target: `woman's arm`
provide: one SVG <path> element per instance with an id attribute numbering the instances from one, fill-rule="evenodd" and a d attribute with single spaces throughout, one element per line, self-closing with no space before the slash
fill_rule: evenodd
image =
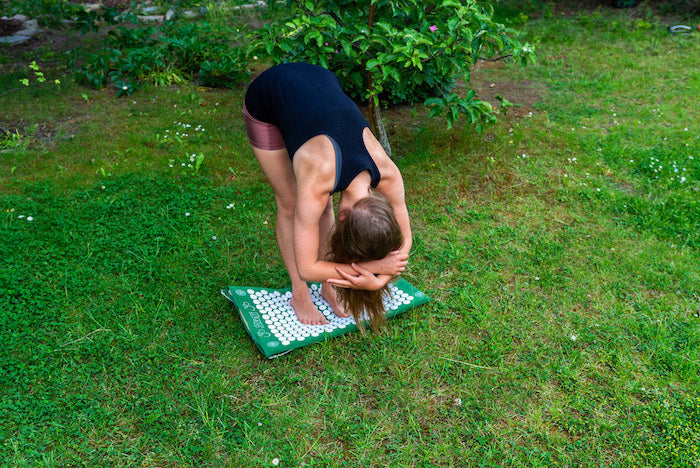
<path id="1" fill-rule="evenodd" d="M 328 201 L 322 199 L 324 197 L 303 192 L 298 194 L 297 208 L 295 213 L 294 234 L 295 258 L 299 275 L 304 281 L 313 282 L 329 282 L 333 284 L 340 282 L 348 282 L 347 277 L 354 277 L 354 281 L 343 286 L 359 289 L 377 290 L 384 286 L 391 279 L 390 275 L 375 275 L 361 266 L 356 264 L 350 265 L 326 261 L 318 258 L 320 238 L 319 229 L 319 221 Z M 394 264 L 401 263 L 394 258 Z M 382 268 L 389 269 L 385 263 Z"/>
<path id="2" fill-rule="evenodd" d="M 364 128 L 363 135 L 364 142 L 381 175 L 380 181 L 375 189 L 383 194 L 388 199 L 392 206 L 401 230 L 403 237 L 403 244 L 399 250 L 402 254 L 407 256 L 412 246 L 412 239 L 409 216 L 405 201 L 405 193 L 402 175 L 394 162 L 386 153 L 381 144 L 372 133 L 369 128 Z"/>
<path id="3" fill-rule="evenodd" d="M 382 177 L 377 187 L 378 191 L 387 197 L 393 209 L 403 237 L 403 243 L 399 250 L 400 253 L 407 256 L 409 254 L 412 244 L 412 235 L 409 216 L 405 201 L 405 193 L 403 180 L 399 170 L 393 161 L 387 157 L 387 160 L 382 162 L 380 169 Z"/>

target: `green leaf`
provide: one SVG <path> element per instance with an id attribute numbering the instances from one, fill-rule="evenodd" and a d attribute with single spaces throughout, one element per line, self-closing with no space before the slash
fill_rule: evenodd
<path id="1" fill-rule="evenodd" d="M 432 107 L 430 110 L 429 117 L 432 118 L 433 118 L 439 115 L 443 112 L 443 108 L 437 107 Z"/>
<path id="2" fill-rule="evenodd" d="M 394 67 L 389 66 L 385 68 L 391 76 L 397 83 L 401 83 L 401 76 L 399 70 Z"/>
<path id="3" fill-rule="evenodd" d="M 197 174 L 199 172 L 200 168 L 201 167 L 204 160 L 204 156 L 202 153 L 198 153 L 195 159 L 195 174 Z"/>
<path id="4" fill-rule="evenodd" d="M 447 114 L 452 116 L 452 121 L 454 122 L 458 120 L 460 112 L 458 107 L 457 106 L 453 106 L 449 108 L 449 113 Z"/>
<path id="5" fill-rule="evenodd" d="M 473 108 L 467 107 L 464 111 L 464 112 L 467 117 L 467 119 L 468 123 L 473 124 L 477 122 L 478 120 L 476 113 L 475 113 Z"/>
<path id="6" fill-rule="evenodd" d="M 352 54 L 352 44 L 346 39 L 341 39 L 340 41 L 340 45 L 345 55 L 351 56 Z"/>

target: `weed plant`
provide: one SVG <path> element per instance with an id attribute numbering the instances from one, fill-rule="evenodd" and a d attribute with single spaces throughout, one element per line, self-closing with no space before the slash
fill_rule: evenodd
<path id="1" fill-rule="evenodd" d="M 220 87 L 233 87 L 247 81 L 249 73 L 243 50 L 232 45 L 231 38 L 237 36 L 232 29 L 220 26 L 215 28 L 207 22 L 167 23 L 161 27 L 142 25 L 135 26 L 121 25 L 108 34 L 101 50 L 91 53 L 87 53 L 79 49 L 74 50 L 69 63 L 77 81 L 99 89 L 109 85 L 116 88 L 118 96 L 132 94 L 145 82 L 158 86 L 170 86 L 174 84 L 184 84 L 186 79 L 197 78 L 201 85 Z"/>
<path id="2" fill-rule="evenodd" d="M 218 292 L 227 284 L 285 287 L 288 281 L 274 241 L 274 199 L 247 145 L 240 110 L 243 87 L 226 91 L 192 87 L 156 88 L 146 85 L 139 94 L 117 100 L 111 90 L 91 91 L 62 82 L 61 95 L 31 88 L 2 96 L 0 126 L 20 135 L 0 150 L 0 459 L 9 466 L 622 466 L 699 467 L 700 266 L 699 262 L 700 117 L 694 101 L 700 90 L 694 61 L 700 52 L 696 36 L 671 36 L 653 16 L 640 21 L 623 11 L 527 20 L 529 40 L 538 42 L 539 62 L 525 69 L 512 65 L 476 70 L 473 79 L 482 84 L 527 83 L 542 94 L 531 110 L 514 94 L 503 94 L 516 108 L 481 135 L 458 125 L 449 132 L 422 108 L 403 107 L 386 112 L 398 163 L 404 176 L 415 239 L 407 279 L 434 298 L 431 303 L 393 319 L 382 334 L 352 334 L 269 361 L 261 358 L 231 305 Z"/>

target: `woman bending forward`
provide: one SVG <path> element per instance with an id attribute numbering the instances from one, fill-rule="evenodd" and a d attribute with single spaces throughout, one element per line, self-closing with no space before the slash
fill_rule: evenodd
<path id="1" fill-rule="evenodd" d="M 335 75 L 322 67 L 304 63 L 289 63 L 275 66 L 263 72 L 249 85 L 243 108 L 247 133 L 256 158 L 273 188 L 277 204 L 276 236 L 284 263 L 291 280 L 292 292 L 291 306 L 302 323 L 315 325 L 329 323 L 312 301 L 307 282 L 322 282 L 322 295 L 337 316 L 346 317 L 351 313 L 361 327 L 363 319 L 369 319 L 374 329 L 384 322 L 382 295 L 389 280 L 405 271 L 412 239 L 401 174 L 370 130 L 368 124 L 353 101 L 345 95 Z M 333 193 L 340 193 L 338 222 L 335 222 L 332 197 Z"/>

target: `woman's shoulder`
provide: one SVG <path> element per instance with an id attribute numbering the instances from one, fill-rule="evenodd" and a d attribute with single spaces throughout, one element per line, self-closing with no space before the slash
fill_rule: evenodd
<path id="1" fill-rule="evenodd" d="M 364 144 L 369 154 L 380 172 L 382 179 L 386 177 L 401 177 L 398 168 L 392 159 L 387 154 L 381 144 L 367 126 L 363 132 Z"/>

